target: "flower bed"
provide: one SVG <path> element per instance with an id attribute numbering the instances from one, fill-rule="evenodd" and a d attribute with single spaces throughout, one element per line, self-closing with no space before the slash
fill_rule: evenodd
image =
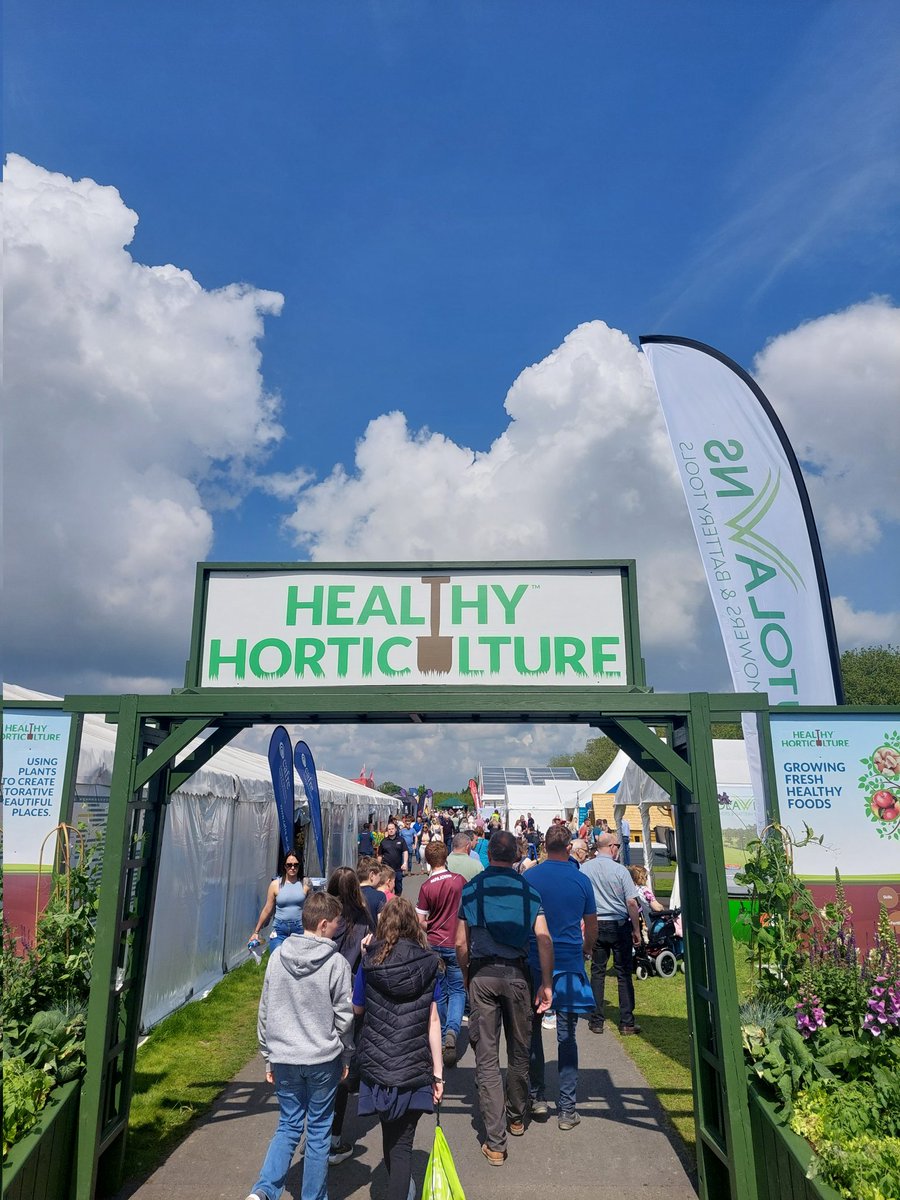
<path id="1" fill-rule="evenodd" d="M 821 1190 L 803 1191 L 801 1195 L 821 1195 L 822 1185 L 848 1200 L 896 1200 L 900 1195 L 900 948 L 886 912 L 882 910 L 875 950 L 865 957 L 857 950 L 841 880 L 836 874 L 836 901 L 819 912 L 791 865 L 792 842 L 786 831 L 773 826 L 754 844 L 740 881 L 750 885 L 753 903 L 749 919 L 750 953 L 757 971 L 751 1000 L 742 1007 L 742 1039 L 754 1084 L 751 1095 L 758 1173 L 782 1168 L 789 1173 L 805 1166 L 806 1179 Z M 797 1195 L 795 1186 L 778 1188 L 770 1180 L 761 1194 Z M 799 1151 L 792 1135 L 801 1135 L 805 1152 Z"/>
<path id="2" fill-rule="evenodd" d="M 63 1120 L 55 1104 L 70 1095 L 65 1086 L 78 1084 L 84 1071 L 85 1014 L 89 991 L 99 884 L 100 846 L 86 847 L 82 837 L 79 858 L 66 872 L 55 875 L 50 899 L 37 924 L 35 945 L 23 947 L 4 925 L 2 950 L 3 1102 L 3 1160 L 10 1154 L 16 1162 L 20 1161 L 16 1148 L 40 1130 L 45 1134 Z M 47 1103 L 54 1103 L 52 1124 L 48 1125 L 42 1117 Z M 6 1190 L 7 1171 L 4 1167 L 4 1194 Z M 44 1197 L 57 1194 L 45 1190 Z M 66 1098 L 65 1111 L 72 1104 Z"/>

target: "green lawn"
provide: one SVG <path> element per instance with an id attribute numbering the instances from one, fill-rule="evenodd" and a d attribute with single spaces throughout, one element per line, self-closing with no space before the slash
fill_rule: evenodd
<path id="1" fill-rule="evenodd" d="M 154 1029 L 137 1053 L 135 1089 L 131 1107 L 125 1165 L 126 1177 L 142 1177 L 149 1173 L 188 1132 L 194 1119 L 209 1110 L 217 1096 L 257 1050 L 256 1021 L 264 970 L 251 961 L 226 976 L 207 998 L 191 1003 L 169 1016 Z"/>
<path id="2" fill-rule="evenodd" d="M 673 889 L 676 870 L 675 864 L 665 867 L 653 867 L 653 875 L 654 893 L 661 902 L 668 901 Z"/>
<path id="3" fill-rule="evenodd" d="M 688 1158 L 695 1167 L 696 1155 L 693 1098 L 690 1070 L 688 1028 L 684 974 L 680 973 L 670 981 L 652 977 L 646 980 L 635 979 L 636 1006 L 635 1016 L 642 1029 L 641 1036 L 622 1039 L 624 1047 L 654 1090 L 686 1149 Z M 735 965 L 740 997 L 748 992 L 751 979 L 751 967 L 747 961 L 746 948 L 734 942 Z M 607 1028 L 617 1036 L 618 1008 L 608 1000 Z"/>
<path id="4" fill-rule="evenodd" d="M 672 979 L 635 979 L 635 1018 L 642 1031 L 639 1038 L 623 1038 L 623 1046 L 653 1089 L 685 1148 L 686 1157 L 696 1167 L 696 1137 L 694 1125 L 694 1092 L 691 1087 L 688 1029 L 688 1005 L 686 1001 L 684 976 L 680 972 Z M 749 993 L 752 968 L 746 958 L 746 948 L 734 941 L 734 969 L 737 977 L 739 998 Z M 607 1013 L 606 1027 L 617 1038 L 619 1009 L 614 1000 L 615 988 L 606 1001 Z"/>

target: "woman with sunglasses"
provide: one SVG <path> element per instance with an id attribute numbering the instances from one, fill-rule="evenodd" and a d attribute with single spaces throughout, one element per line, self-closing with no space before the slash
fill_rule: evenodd
<path id="1" fill-rule="evenodd" d="M 282 875 L 270 882 L 266 900 L 250 940 L 258 939 L 261 928 L 275 915 L 274 930 L 269 939 L 269 950 L 273 951 L 281 946 L 288 936 L 295 934 L 303 935 L 302 914 L 303 905 L 310 888 L 309 881 L 300 879 L 300 863 L 297 854 L 291 850 L 286 856 Z"/>

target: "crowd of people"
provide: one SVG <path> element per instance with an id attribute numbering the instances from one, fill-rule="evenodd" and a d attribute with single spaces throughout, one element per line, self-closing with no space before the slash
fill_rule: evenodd
<path id="1" fill-rule="evenodd" d="M 358 864 L 337 868 L 321 893 L 299 878 L 299 857 L 289 852 L 282 876 L 273 881 L 251 941 L 274 916 L 274 930 L 259 1009 L 258 1035 L 268 1081 L 274 1085 L 281 1115 L 250 1200 L 279 1200 L 295 1150 L 306 1131 L 302 1200 L 326 1200 L 328 1170 L 354 1154 L 342 1133 L 349 1095 L 356 1093 L 358 1114 L 378 1116 L 390 1200 L 412 1200 L 411 1155 L 418 1119 L 441 1103 L 446 1072 L 457 1064 L 462 1026 L 467 1021 L 483 1135 L 481 1150 L 487 1165 L 500 1167 L 507 1160 L 509 1139 L 524 1136 L 529 1121 L 549 1119 L 542 1026 L 556 1028 L 558 1065 L 557 1127 L 564 1132 L 577 1126 L 578 1017 L 597 1035 L 605 1030 L 605 983 L 611 957 L 618 987 L 620 1033 L 627 1036 L 641 1032 L 634 1018 L 633 948 L 641 943 L 641 910 L 659 906 L 636 867 L 629 871 L 619 860 L 624 839 L 616 832 L 555 820 L 542 835 L 530 814 L 505 832 L 498 812 L 485 822 L 468 815 L 455 821 L 444 815 L 391 819 L 380 837 L 369 825 L 360 832 Z M 415 906 L 402 895 L 404 877 L 426 871 Z M 501 1037 L 508 1053 L 505 1081 L 500 1069 Z"/>

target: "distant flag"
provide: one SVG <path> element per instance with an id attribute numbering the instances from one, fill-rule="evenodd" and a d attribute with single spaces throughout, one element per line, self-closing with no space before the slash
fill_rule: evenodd
<path id="1" fill-rule="evenodd" d="M 480 813 L 481 809 L 481 801 L 479 796 L 477 783 L 474 778 L 470 778 L 468 786 L 474 802 L 476 813 Z"/>
<path id="2" fill-rule="evenodd" d="M 322 819 L 321 802 L 315 765 L 311 751 L 305 742 L 299 741 L 294 749 L 294 763 L 303 784 L 310 811 L 310 817 L 322 872 L 325 873 L 324 833 Z"/>
<path id="3" fill-rule="evenodd" d="M 273 732 L 269 742 L 268 757 L 273 786 L 282 850 L 285 855 L 293 848 L 294 836 L 294 784 L 292 754 L 290 738 L 284 726 L 278 726 Z"/>

